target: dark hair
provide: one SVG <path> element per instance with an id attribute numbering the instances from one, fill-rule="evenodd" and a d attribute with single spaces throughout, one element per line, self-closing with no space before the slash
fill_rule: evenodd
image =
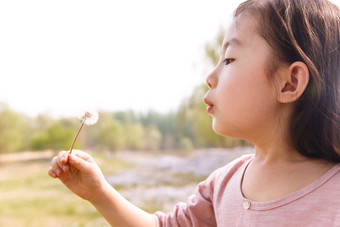
<path id="1" fill-rule="evenodd" d="M 327 160 L 333 162 L 340 162 L 340 156 L 339 152 L 340 142 L 340 41 L 340 11 L 338 7 L 332 3 L 326 0 L 248 0 L 240 5 L 235 11 L 234 16 L 236 18 L 244 13 L 257 16 L 258 22 L 257 31 L 269 44 L 272 48 L 273 59 L 268 62 L 268 73 L 270 78 L 274 75 L 280 64 L 285 63 L 291 64 L 296 61 L 301 61 L 305 63 L 309 70 L 310 78 L 306 89 L 300 98 L 296 101 L 294 110 L 291 116 L 289 128 L 292 143 L 299 153 L 310 158 Z"/>

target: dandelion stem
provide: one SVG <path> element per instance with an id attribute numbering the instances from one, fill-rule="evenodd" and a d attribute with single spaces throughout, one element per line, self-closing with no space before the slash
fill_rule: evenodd
<path id="1" fill-rule="evenodd" d="M 72 145 L 70 149 L 69 154 L 71 154 L 76 141 L 80 132 L 84 125 L 85 121 L 85 119 L 84 119 L 75 137 L 73 141 Z"/>

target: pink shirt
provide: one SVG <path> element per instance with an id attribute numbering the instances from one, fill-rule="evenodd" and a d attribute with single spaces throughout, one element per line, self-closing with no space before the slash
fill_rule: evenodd
<path id="1" fill-rule="evenodd" d="M 263 202 L 257 202 L 245 199 L 241 191 L 241 180 L 247 166 L 254 157 L 254 155 L 244 155 L 212 173 L 205 181 L 200 183 L 196 189 L 195 194 L 189 197 L 187 203 L 181 203 L 177 204 L 173 212 L 166 214 L 159 212 L 155 213 L 158 227 L 211 226 L 225 227 L 230 226 L 234 227 L 241 226 L 260 227 L 273 226 L 277 227 L 304 226 L 323 227 L 336 226 L 340 226 L 340 164 L 336 165 L 320 178 L 311 184 L 295 192 L 275 200 Z"/>

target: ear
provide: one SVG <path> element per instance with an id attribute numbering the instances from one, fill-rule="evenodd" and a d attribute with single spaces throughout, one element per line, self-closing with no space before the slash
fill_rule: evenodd
<path id="1" fill-rule="evenodd" d="M 299 61 L 293 63 L 285 70 L 281 71 L 280 80 L 280 85 L 279 90 L 278 101 L 282 103 L 290 103 L 296 101 L 302 95 L 306 88 L 308 84 L 309 80 L 309 72 L 308 68 L 305 63 Z"/>

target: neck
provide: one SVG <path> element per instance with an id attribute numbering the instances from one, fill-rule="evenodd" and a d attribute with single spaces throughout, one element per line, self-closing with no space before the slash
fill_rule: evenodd
<path id="1" fill-rule="evenodd" d="M 305 162 L 309 159 L 298 152 L 294 147 L 292 143 L 290 143 L 290 138 L 288 135 L 287 131 L 281 130 L 283 131 L 276 130 L 276 133 L 272 132 L 263 138 L 258 138 L 257 143 L 254 143 L 256 148 L 255 153 L 255 157 L 254 161 L 265 164 L 291 163 Z M 271 133 L 271 138 L 270 136 Z"/>
<path id="2" fill-rule="evenodd" d="M 291 136 L 289 130 L 289 124 L 290 114 L 293 107 L 290 105 L 285 105 L 276 112 L 274 120 L 270 121 L 263 125 L 263 130 L 259 131 L 252 137 L 256 150 L 255 157 L 254 161 L 268 164 L 291 163 L 304 162 L 310 160 L 304 156 L 297 151 L 294 147 L 291 141 Z"/>
<path id="3" fill-rule="evenodd" d="M 263 163 L 264 164 L 268 164 L 287 163 L 291 163 L 304 162 L 310 159 L 302 155 L 297 151 L 293 148 L 289 146 L 279 146 L 265 147 L 261 147 L 255 146 L 256 150 L 255 153 L 255 157 L 254 161 Z"/>

